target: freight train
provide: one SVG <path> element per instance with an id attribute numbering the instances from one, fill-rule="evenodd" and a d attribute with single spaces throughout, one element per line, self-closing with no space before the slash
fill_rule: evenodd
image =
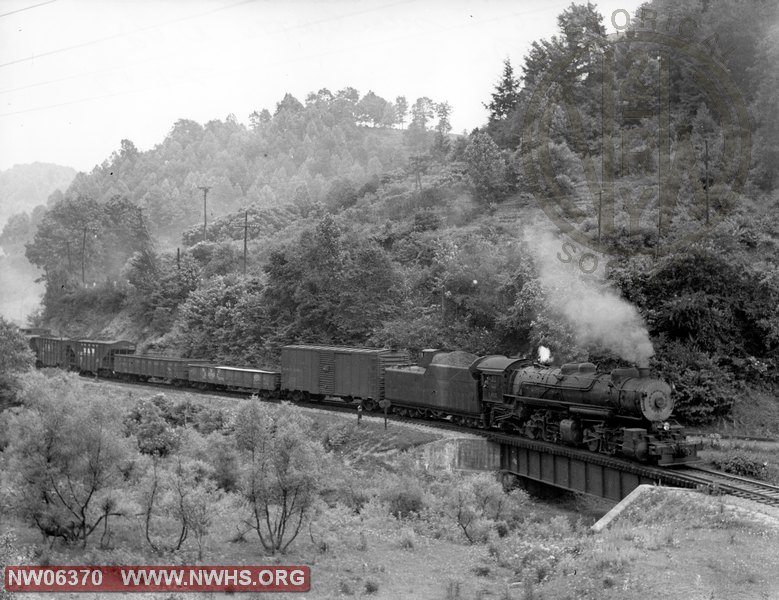
<path id="1" fill-rule="evenodd" d="M 39 367 L 58 367 L 102 377 L 144 381 L 157 380 L 173 385 L 246 392 L 269 398 L 315 401 L 330 397 L 357 404 L 369 411 L 380 409 L 408 417 L 443 419 L 465 426 L 500 430 L 529 438 L 663 466 L 679 465 L 697 460 L 697 446 L 687 441 L 681 426 L 670 420 L 674 406 L 671 387 L 662 380 L 649 376 L 648 369 L 622 368 L 600 373 L 593 363 L 571 363 L 551 368 L 528 359 L 494 355 L 481 357 L 461 351 L 424 350 L 418 363 L 413 365 L 406 353 L 391 350 L 308 345 L 292 345 L 282 348 L 280 371 L 219 365 L 197 360 L 135 354 L 135 344 L 125 341 L 73 340 L 42 335 L 28 336 Z"/>

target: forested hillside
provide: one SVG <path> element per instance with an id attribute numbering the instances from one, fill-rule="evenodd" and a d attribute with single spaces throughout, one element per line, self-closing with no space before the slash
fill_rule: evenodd
<path id="1" fill-rule="evenodd" d="M 52 192 L 58 189 L 66 189 L 76 175 L 75 170 L 69 167 L 43 163 L 35 163 L 27 165 L 17 165 L 0 173 L 0 226 L 5 226 L 7 220 L 11 215 L 23 213 L 31 213 L 38 205 L 45 205 L 48 198 Z"/>
<path id="2" fill-rule="evenodd" d="M 694 44 L 714 43 L 717 74 L 734 84 L 745 121 L 708 102 L 697 86 L 695 54 L 664 54 L 627 31 L 618 40 L 621 54 L 604 70 L 615 42 L 594 6 L 573 5 L 558 18 L 559 36 L 536 42 L 516 70 L 509 59 L 494 67 L 497 85 L 483 94 L 491 117 L 482 129 L 452 135 L 449 117 L 457 99 L 385 99 L 350 88 L 312 92 L 302 102 L 287 93 L 273 110 L 258 109 L 244 126 L 233 116 L 207 123 L 178 120 L 160 145 L 141 153 L 129 139 L 92 173 L 79 173 L 65 193 L 54 197 L 25 248 L 10 222 L 0 238 L 6 252 L 23 253 L 40 269 L 47 287 L 38 321 L 64 334 L 138 338 L 145 350 L 259 366 L 273 365 L 283 344 L 297 342 L 465 349 L 477 353 L 534 354 L 540 343 L 550 348 L 556 361 L 587 358 L 603 365 L 648 361 L 677 388 L 681 415 L 693 424 L 725 415 L 745 390 L 768 395 L 776 388 L 779 344 L 779 272 L 777 268 L 779 156 L 778 96 L 779 25 L 776 5 L 767 2 L 687 3 L 654 0 L 646 6 L 664 22 L 695 24 Z M 639 98 L 663 117 L 603 110 L 604 86 L 613 85 L 613 97 Z M 639 194 L 664 168 L 656 146 L 668 130 L 671 191 Z M 548 217 L 550 198 L 580 235 L 574 245 Z M 622 154 L 604 151 L 604 131 L 621 130 Z M 605 190 L 615 202 L 613 219 L 593 202 Z M 665 76 L 669 93 L 665 101 L 655 90 Z M 592 242 L 591 262 L 584 264 L 584 238 Z"/>

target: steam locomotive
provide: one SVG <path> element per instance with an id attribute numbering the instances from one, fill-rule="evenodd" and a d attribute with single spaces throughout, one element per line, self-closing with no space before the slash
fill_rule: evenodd
<path id="1" fill-rule="evenodd" d="M 358 404 L 369 411 L 379 409 L 416 418 L 446 419 L 465 426 L 500 430 L 530 438 L 663 466 L 683 464 L 697 460 L 697 446 L 687 441 L 681 426 L 670 420 L 674 405 L 671 388 L 666 382 L 649 376 L 648 369 L 622 368 L 600 373 L 593 363 L 573 363 L 551 368 L 526 359 L 494 355 L 481 357 L 462 351 L 423 350 L 419 363 L 413 365 L 405 353 L 388 350 L 329 346 L 293 345 L 282 348 L 280 371 L 218 365 L 187 359 L 136 354 L 132 342 L 77 340 L 31 335 L 29 340 L 40 367 L 59 367 L 104 377 L 143 381 L 152 380 L 209 389 L 237 390 L 262 396 L 315 401 L 328 397 Z"/>
<path id="2" fill-rule="evenodd" d="M 664 466 L 683 464 L 697 460 L 697 446 L 687 441 L 681 426 L 669 420 L 674 406 L 671 387 L 663 381 L 649 376 L 648 369 L 630 368 L 613 369 L 610 373 L 599 372 L 593 363 L 572 363 L 552 368 L 528 360 L 498 356 L 479 357 L 463 352 L 446 353 L 428 349 L 423 354 L 419 365 L 391 367 L 386 370 L 386 396 L 399 413 L 437 417 L 450 416 L 454 422 L 486 428 L 497 428 L 529 438 L 588 449 L 593 452 L 622 456 L 636 461 Z"/>

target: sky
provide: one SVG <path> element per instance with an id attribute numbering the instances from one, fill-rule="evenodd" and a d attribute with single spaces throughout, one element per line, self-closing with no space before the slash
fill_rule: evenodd
<path id="1" fill-rule="evenodd" d="M 364 94 L 370 90 L 389 100 L 404 94 L 411 102 L 422 95 L 453 106 L 451 121 L 456 133 L 486 124 L 487 112 L 483 106 L 501 75 L 505 58 L 509 58 L 517 71 L 532 41 L 557 34 L 556 17 L 571 3 L 566 0 L 0 0 L 0 170 L 31 162 L 51 162 L 88 172 L 120 147 L 121 139 L 130 139 L 143 152 L 161 142 L 178 119 L 187 118 L 203 123 L 233 114 L 244 124 L 253 111 L 268 108 L 271 112 L 287 91 L 303 101 L 308 93 L 326 87 L 333 92 L 350 85 Z M 606 0 L 596 3 L 609 33 L 611 12 L 620 8 L 634 13 L 639 0 Z"/>

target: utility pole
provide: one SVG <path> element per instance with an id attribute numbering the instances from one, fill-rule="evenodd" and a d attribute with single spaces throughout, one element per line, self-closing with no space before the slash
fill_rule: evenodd
<path id="1" fill-rule="evenodd" d="M 203 191 L 204 214 L 203 237 L 203 241 L 205 241 L 207 233 L 206 234 L 207 228 L 207 211 L 206 207 L 207 195 L 208 191 L 212 188 L 209 186 L 198 186 L 198 190 L 199 189 Z"/>
<path id="2" fill-rule="evenodd" d="M 72 272 L 71 250 L 70 245 L 70 240 L 66 240 L 67 253 L 68 263 L 68 271 L 69 277 Z"/>
<path id="3" fill-rule="evenodd" d="M 180 271 L 180 249 L 181 248 L 177 247 L 177 260 L 176 258 L 177 264 L 177 270 Z"/>
<path id="4" fill-rule="evenodd" d="M 655 260 L 659 259 L 659 252 L 662 235 L 662 214 L 663 210 L 662 201 L 662 195 L 659 196 L 658 215 L 658 232 L 657 243 L 655 253 Z"/>
<path id="5" fill-rule="evenodd" d="M 247 270 L 248 248 L 248 210 L 245 210 L 243 226 L 237 223 L 232 226 L 237 227 L 242 227 L 243 229 L 243 274 L 245 277 Z M 252 226 L 255 232 L 261 230 L 259 225 L 256 224 Z"/>
<path id="6" fill-rule="evenodd" d="M 601 243 L 602 211 L 602 189 L 599 193 L 599 197 L 598 218 L 598 241 L 599 247 Z"/>
<path id="7" fill-rule="evenodd" d="M 82 255 L 81 266 L 82 282 L 82 286 L 85 285 L 85 252 L 86 238 L 87 228 L 85 225 L 83 229 L 82 246 Z"/>
<path id="8" fill-rule="evenodd" d="M 706 209 L 705 218 L 707 227 L 709 224 L 709 168 L 708 145 L 708 141 L 704 139 L 705 145 L 705 154 L 704 158 L 705 162 L 705 189 Z"/>
<path id="9" fill-rule="evenodd" d="M 248 209 L 246 212 L 245 210 L 244 231 L 243 260 L 243 276 L 246 277 L 247 263 L 247 249 L 248 227 Z"/>

